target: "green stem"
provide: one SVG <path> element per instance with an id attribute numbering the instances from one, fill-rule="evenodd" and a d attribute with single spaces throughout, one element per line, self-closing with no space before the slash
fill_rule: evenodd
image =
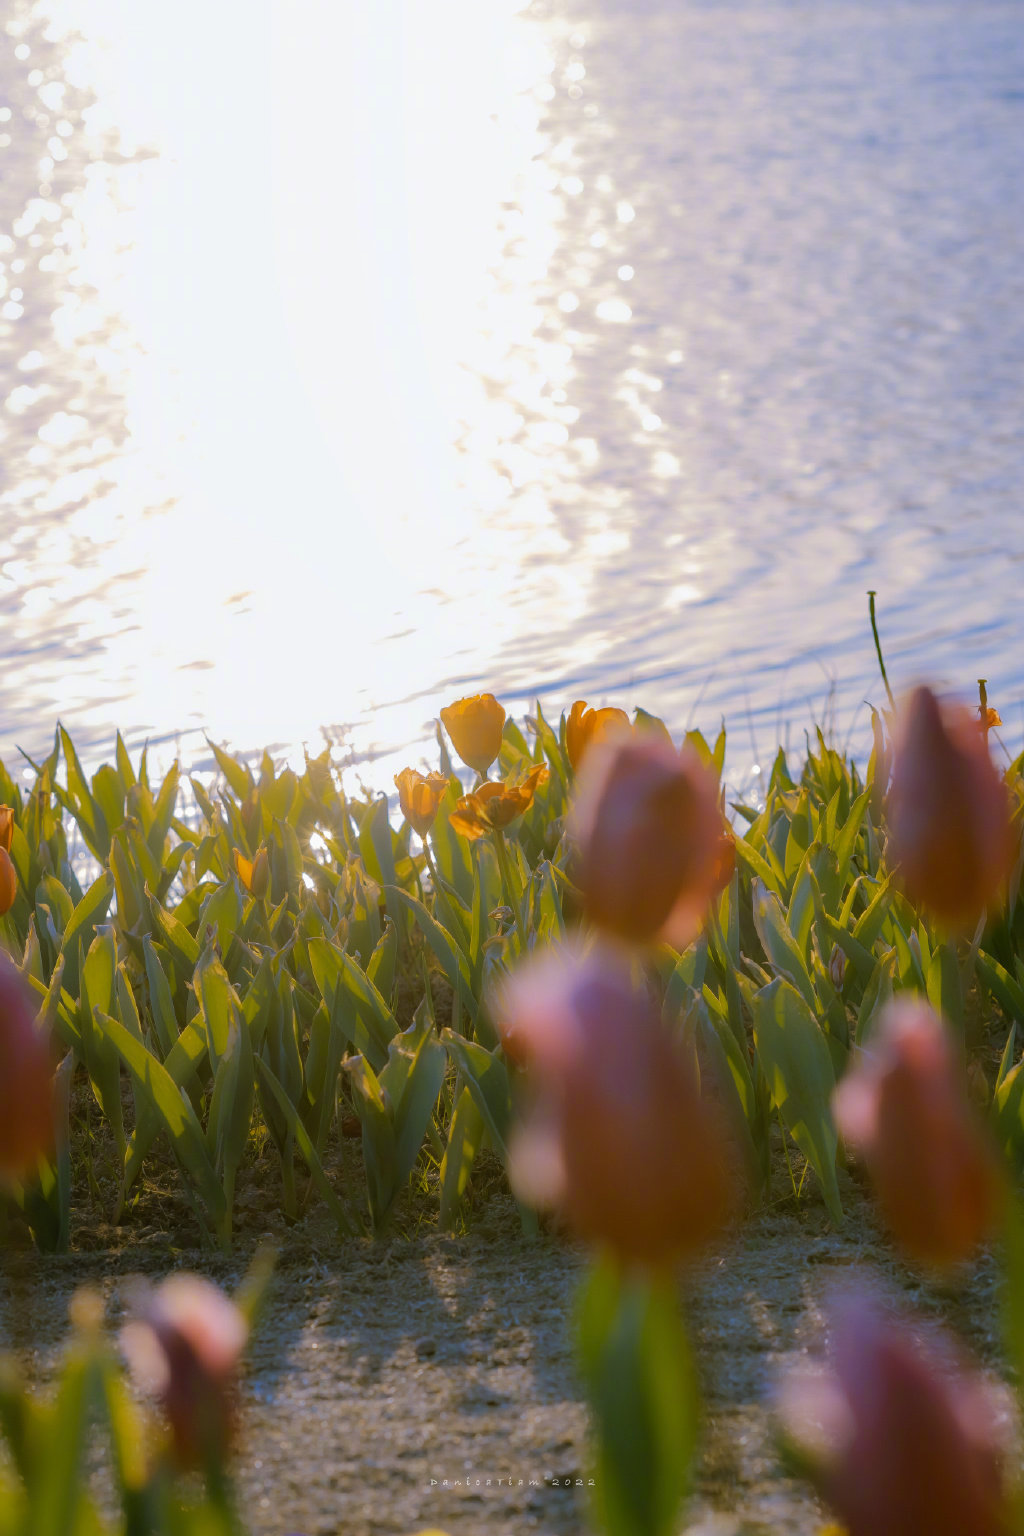
<path id="1" fill-rule="evenodd" d="M 868 591 L 870 619 L 878 661 L 882 678 L 891 708 L 895 710 L 896 705 L 886 672 L 877 624 L 875 603 L 876 593 L 873 589 Z"/>
<path id="2" fill-rule="evenodd" d="M 798 1204 L 800 1199 L 800 1191 L 797 1186 L 791 1163 L 788 1147 L 788 1141 L 786 1128 L 780 1113 L 779 1121 L 783 1139 L 783 1147 L 785 1159 L 791 1181 L 791 1185 Z"/>
<path id="3" fill-rule="evenodd" d="M 501 875 L 503 891 L 506 903 L 512 910 L 515 929 L 519 938 L 520 952 L 526 954 L 526 937 L 522 927 L 519 903 L 515 895 L 508 855 L 503 833 L 499 828 L 493 828 L 492 836 Z"/>

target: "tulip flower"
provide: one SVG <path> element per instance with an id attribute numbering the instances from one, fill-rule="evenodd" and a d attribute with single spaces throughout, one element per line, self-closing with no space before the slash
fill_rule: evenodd
<path id="1" fill-rule="evenodd" d="M 508 979 L 493 1008 L 507 1052 L 511 1042 L 517 1060 L 525 1063 L 537 1097 L 510 1146 L 509 1175 L 517 1194 L 529 1203 L 558 1209 L 577 1236 L 608 1247 L 629 1264 L 656 1265 L 697 1254 L 728 1220 L 735 1198 L 733 1154 L 715 1110 L 704 1101 L 693 1069 L 668 1032 L 651 997 L 634 986 L 627 961 L 599 946 L 584 954 L 552 950 L 527 962 Z"/>
<path id="2" fill-rule="evenodd" d="M 10 854 L 12 844 L 14 824 L 14 812 L 11 806 L 5 804 L 0 806 L 0 849 Z"/>
<path id="3" fill-rule="evenodd" d="M 950 1038 L 941 1019 L 921 999 L 897 998 L 883 1011 L 869 1045 L 836 1090 L 833 1103 L 836 1125 L 848 1144 L 863 1155 L 887 1222 L 897 1240 L 911 1257 L 937 1269 L 947 1269 L 967 1258 L 994 1227 L 999 1214 L 1003 1186 L 996 1156 L 976 1124 Z"/>
<path id="4" fill-rule="evenodd" d="M 247 1337 L 247 1324 L 240 1310 L 216 1286 L 200 1277 L 184 1273 L 173 1275 L 145 1296 L 137 1317 L 122 1330 L 122 1347 L 140 1384 L 160 1401 L 170 1427 L 172 1456 L 179 1468 L 222 1468 L 236 1431 L 235 1384 L 239 1362 Z"/>
<path id="5" fill-rule="evenodd" d="M 443 773 L 432 772 L 425 776 L 412 767 L 407 767 L 394 777 L 394 781 L 399 791 L 400 807 L 405 818 L 421 838 L 425 837 L 436 817 L 441 803 L 448 789 L 449 780 Z"/>
<path id="6" fill-rule="evenodd" d="M 241 882 L 249 893 L 260 899 L 267 895 L 270 885 L 269 855 L 266 846 L 261 846 L 252 861 L 245 858 L 237 848 L 233 849 L 233 859 L 236 872 Z"/>
<path id="7" fill-rule="evenodd" d="M 501 831 L 526 810 L 532 802 L 536 789 L 549 780 L 549 769 L 539 764 L 518 784 L 487 782 L 474 792 L 460 798 L 449 817 L 450 823 L 455 830 L 471 840 L 491 832 Z"/>
<path id="8" fill-rule="evenodd" d="M 973 928 L 986 905 L 998 896 L 1012 866 L 1014 847 L 1008 793 L 991 760 L 984 733 L 965 706 L 942 706 L 930 690 L 921 686 L 912 695 L 896 727 L 892 779 L 888 802 L 890 845 L 906 894 L 956 930 Z"/>
<path id="9" fill-rule="evenodd" d="M 0 845 L 0 915 L 6 914 L 14 904 L 18 891 L 18 882 L 16 870 L 10 855 L 4 848 Z"/>
<path id="10" fill-rule="evenodd" d="M 623 710 L 612 707 L 597 709 L 590 708 L 583 700 L 577 700 L 572 705 L 566 720 L 565 736 L 566 750 L 573 771 L 578 771 L 587 747 L 594 741 L 607 739 L 611 735 L 631 731 L 629 717 Z"/>
<path id="11" fill-rule="evenodd" d="M 777 1410 L 784 1439 L 840 1518 L 848 1536 L 996 1536 L 1008 1536 L 1010 1527 L 1003 1468 L 1007 1450 L 1006 1416 L 999 1399 L 977 1372 L 964 1367 L 938 1339 L 917 1338 L 905 1320 L 888 1315 L 875 1299 L 849 1297 L 837 1311 L 830 1374 L 812 1374 L 806 1367 L 790 1376 L 779 1394 Z"/>
<path id="12" fill-rule="evenodd" d="M 506 712 L 493 695 L 487 693 L 462 699 L 441 710 L 440 716 L 459 758 L 481 775 L 485 775 L 500 752 Z"/>
<path id="13" fill-rule="evenodd" d="M 51 1057 L 47 1042 L 36 1026 L 33 998 L 13 963 L 0 953 L 0 1181 L 20 1180 L 33 1172 L 40 1157 L 51 1151 L 54 1137 Z"/>
<path id="14" fill-rule="evenodd" d="M 722 840 L 727 830 L 721 813 L 715 776 L 688 747 L 680 754 L 651 734 L 617 738 L 593 745 L 581 772 L 570 823 L 577 844 L 576 877 L 588 917 L 599 926 L 631 941 L 644 942 L 662 935 L 681 948 L 693 937 L 707 902 L 725 877 Z"/>

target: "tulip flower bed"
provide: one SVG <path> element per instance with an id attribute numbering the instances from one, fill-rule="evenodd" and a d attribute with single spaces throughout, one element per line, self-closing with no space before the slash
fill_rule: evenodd
<path id="1" fill-rule="evenodd" d="M 1024 1017 L 1024 756 L 998 775 L 988 754 L 994 712 L 954 710 L 921 688 L 901 713 L 874 714 L 874 749 L 863 773 L 818 733 L 798 771 L 779 750 L 758 806 L 730 801 L 721 780 L 727 739 L 689 732 L 679 748 L 656 717 L 575 705 L 556 727 L 537 709 L 521 726 L 488 694 L 443 709 L 436 769 L 397 776 L 401 823 L 392 822 L 386 797 L 348 797 L 326 755 L 281 772 L 265 754 L 257 772 L 217 747 L 218 782 L 189 784 L 195 815 L 185 820 L 177 766 L 157 785 L 118 741 L 116 757 L 88 779 L 63 728 L 25 795 L 0 764 L 0 937 L 11 959 L 0 972 L 0 1203 L 42 1251 L 86 1247 L 96 1225 L 132 1230 L 162 1197 L 184 1203 L 200 1246 L 230 1252 L 240 1194 L 254 1189 L 292 1225 L 317 1206 L 343 1242 L 418 1226 L 471 1230 L 474 1193 L 504 1165 L 526 1237 L 549 1210 L 599 1254 L 581 1295 L 578 1360 L 596 1437 L 596 1519 L 607 1532 L 670 1533 L 686 1489 L 699 1424 L 690 1346 L 667 1276 L 753 1212 L 764 1222 L 781 1199 L 843 1228 L 846 1149 L 861 1153 L 894 1236 L 911 1261 L 948 1276 L 1002 1230 L 1011 1264 L 1022 1262 L 1010 1190 L 1024 1168 L 1024 1069 L 1015 1030 Z M 960 1526 L 936 1523 L 950 1491 L 890 1528 L 1003 1530 L 1002 1456 L 973 1386 L 975 1441 L 963 1442 L 955 1392 L 943 1399 L 932 1346 L 898 1347 L 881 1312 L 866 1304 L 839 1323 L 832 1418 L 867 1413 L 851 1354 L 893 1383 L 908 1422 L 927 1398 L 957 1486 L 968 1480 Z M 881 1528 L 874 1508 L 802 1431 L 799 1407 L 784 1414 L 788 1445 L 855 1533 Z M 215 1457 L 206 1468 L 206 1529 L 235 1529 Z M 83 890 L 68 859 L 72 822 L 100 871 Z M 164 1345 L 177 1326 L 172 1302 L 152 1304 L 139 1325 Z M 226 1421 L 213 1420 L 174 1429 L 179 1442 L 210 1447 Z M 149 1527 L 176 1530 L 173 1499 L 157 1479 Z M 96 1343 L 84 1348 L 96 1391 L 120 1391 Z M 960 1089 L 961 1064 L 970 1058 L 977 1117 Z M 26 1481 L 40 1472 L 15 1436 L 16 1463 Z M 17 1389 L 10 1387 L 0 1422 L 18 1422 Z M 451 753 L 477 776 L 470 787 L 457 777 Z M 1024 1326 L 1010 1311 L 1010 1355 Z"/>

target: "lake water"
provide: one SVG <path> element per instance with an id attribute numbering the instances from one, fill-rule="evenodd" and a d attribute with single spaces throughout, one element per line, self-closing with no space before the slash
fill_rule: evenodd
<path id="1" fill-rule="evenodd" d="M 239 750 L 330 741 L 366 761 L 375 780 L 427 754 L 431 717 L 451 698 L 489 688 L 519 715 L 537 694 L 555 714 L 577 696 L 661 712 L 673 728 L 730 722 L 734 777 L 817 717 L 863 740 L 865 697 L 880 698 L 864 593 L 876 587 L 890 673 L 898 686 L 923 677 L 969 692 L 982 674 L 1016 747 L 1024 718 L 1019 586 L 1024 558 L 1024 4 L 666 0 L 223 0 L 158 8 L 116 0 L 8 0 L 0 43 L 0 756 L 45 749 L 59 715 L 92 756 L 111 749 L 115 727 L 197 762 L 206 757 L 201 728 Z"/>

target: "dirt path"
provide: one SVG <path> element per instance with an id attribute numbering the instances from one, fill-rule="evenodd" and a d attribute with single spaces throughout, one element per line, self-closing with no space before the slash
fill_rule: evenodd
<path id="1" fill-rule="evenodd" d="M 254 1536 L 404 1536 L 432 1525 L 462 1536 L 533 1531 L 563 1536 L 586 1530 L 585 1490 L 552 1484 L 587 1476 L 586 1419 L 572 1363 L 569 1314 L 582 1256 L 552 1239 L 524 1240 L 511 1205 L 496 1196 L 467 1236 L 424 1235 L 342 1245 L 312 1216 L 282 1241 L 275 1288 L 248 1357 L 239 1481 Z M 860 1191 L 847 1181 L 848 1226 L 835 1234 L 815 1201 L 763 1213 L 738 1232 L 686 1287 L 709 1416 L 698 1490 L 686 1529 L 705 1536 L 818 1531 L 824 1514 L 807 1492 L 780 1471 L 764 1403 L 779 1369 L 822 1341 L 824 1305 L 833 1282 L 880 1279 L 924 1313 L 944 1315 L 990 1367 L 998 1358 L 994 1264 L 985 1258 L 961 1295 L 931 1291 L 900 1270 L 877 1239 Z M 65 1258 L 16 1255 L 18 1305 L 12 1308 L 11 1273 L 5 1276 L 0 1316 L 6 1337 L 44 1382 L 58 1360 L 72 1291 L 85 1281 L 100 1287 L 115 1325 L 139 1273 L 155 1277 L 177 1267 L 196 1267 L 228 1286 L 240 1278 L 249 1253 L 229 1262 L 169 1247 L 167 1235 L 153 1232 L 119 1251 L 73 1254 Z"/>

